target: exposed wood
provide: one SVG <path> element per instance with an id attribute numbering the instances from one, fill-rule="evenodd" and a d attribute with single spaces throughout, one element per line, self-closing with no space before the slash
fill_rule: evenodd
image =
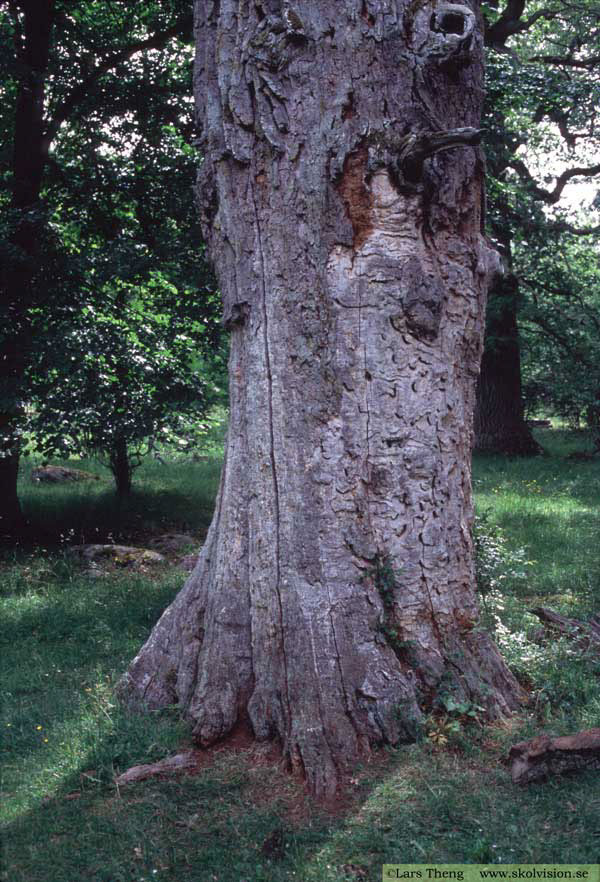
<path id="1" fill-rule="evenodd" d="M 404 139 L 400 146 L 397 164 L 401 172 L 408 181 L 421 181 L 423 176 L 423 164 L 425 160 L 439 152 L 458 146 L 477 146 L 481 140 L 481 131 L 472 127 L 466 127 L 440 132 L 411 134 Z"/>
<path id="2" fill-rule="evenodd" d="M 542 735 L 512 746 L 508 758 L 511 769 L 511 776 L 514 783 L 525 784 L 553 775 L 582 770 L 600 770 L 600 728 L 593 728 L 573 735 L 557 737 Z"/>
<path id="3" fill-rule="evenodd" d="M 578 647 L 583 651 L 590 650 L 600 653 L 600 615 L 595 615 L 587 622 L 563 616 L 547 608 L 539 607 L 531 610 L 541 621 L 546 629 L 552 633 L 558 633 L 563 636 L 573 639 Z"/>
<path id="4" fill-rule="evenodd" d="M 188 772 L 196 769 L 200 760 L 200 751 L 194 750 L 189 750 L 154 763 L 138 765 L 132 767 L 115 779 L 115 785 L 122 785 L 142 781 L 154 777 L 161 777 Z"/>

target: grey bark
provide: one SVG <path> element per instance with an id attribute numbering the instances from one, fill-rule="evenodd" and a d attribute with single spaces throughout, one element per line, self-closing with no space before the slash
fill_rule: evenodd
<path id="1" fill-rule="evenodd" d="M 196 97 L 203 128 L 204 161 L 198 185 L 205 229 L 223 293 L 225 322 L 231 327 L 230 424 L 224 468 L 213 522 L 197 567 L 132 664 L 121 685 L 124 696 L 155 708 L 178 701 L 202 746 L 226 736 L 242 718 L 249 721 L 257 739 L 278 738 L 292 767 L 304 770 L 313 792 L 330 796 L 346 770 L 375 743 L 407 741 L 441 691 L 483 704 L 494 718 L 516 707 L 520 689 L 488 637 L 478 630 L 470 527 L 472 519 L 470 455 L 475 384 L 481 354 L 485 290 L 496 258 L 481 235 L 483 168 L 476 140 L 482 94 L 480 13 L 473 5 L 385 0 L 300 0 L 292 5 L 271 0 L 196 2 Z"/>

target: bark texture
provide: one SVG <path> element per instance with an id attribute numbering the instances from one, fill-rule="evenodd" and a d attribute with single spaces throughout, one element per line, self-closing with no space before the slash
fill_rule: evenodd
<path id="1" fill-rule="evenodd" d="M 509 712 L 518 703 L 519 689 L 489 638 L 477 629 L 471 536 L 470 455 L 475 384 L 481 354 L 485 290 L 496 259 L 481 235 L 483 170 L 479 153 L 475 143 L 482 95 L 481 37 L 477 6 L 395 0 L 343 0 L 339 2 L 202 0 L 196 4 L 196 95 L 202 122 L 205 157 L 198 186 L 205 228 L 223 292 L 225 322 L 231 327 L 230 395 L 231 415 L 225 462 L 214 519 L 196 569 L 133 662 L 121 685 L 125 697 L 155 707 L 178 701 L 203 746 L 226 736 L 240 719 L 248 719 L 257 739 L 279 738 L 292 766 L 303 769 L 314 792 L 330 796 L 343 772 L 374 744 L 412 739 L 423 713 L 442 691 L 485 705 L 493 718 Z"/>

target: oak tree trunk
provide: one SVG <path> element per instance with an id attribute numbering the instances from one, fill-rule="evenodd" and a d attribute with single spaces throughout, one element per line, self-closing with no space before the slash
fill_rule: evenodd
<path id="1" fill-rule="evenodd" d="M 274 0 L 197 0 L 196 7 L 197 60 L 195 82 L 205 154 L 199 187 L 205 227 L 223 293 L 225 321 L 231 329 L 230 423 L 222 478 L 214 519 L 196 569 L 130 667 L 120 687 L 125 698 L 154 707 L 179 702 L 201 746 L 226 736 L 240 719 L 249 721 L 257 739 L 278 738 L 292 766 L 303 769 L 314 793 L 331 795 L 344 772 L 375 743 L 411 740 L 420 720 L 442 692 L 485 706 L 493 718 L 516 707 L 520 690 L 488 636 L 479 630 L 473 575 L 470 455 L 475 384 L 481 353 L 485 291 L 495 256 L 481 236 L 483 167 L 475 141 L 483 91 L 479 6 L 397 0 L 298 0 L 292 5 Z"/>
<path id="2" fill-rule="evenodd" d="M 477 388 L 475 415 L 475 451 L 513 456 L 530 456 L 538 454 L 542 451 L 525 420 L 521 381 L 521 363 L 519 334 L 517 322 L 518 281 L 514 275 L 508 274 L 497 278 L 490 291 L 485 342 Z"/>

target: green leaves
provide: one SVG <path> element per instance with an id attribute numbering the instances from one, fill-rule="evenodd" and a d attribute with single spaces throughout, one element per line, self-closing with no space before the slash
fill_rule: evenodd
<path id="1" fill-rule="evenodd" d="M 42 181 L 39 225 L 45 238 L 32 273 L 30 321 L 31 329 L 24 393 L 28 428 L 45 453 L 94 451 L 109 459 L 118 445 L 135 462 L 153 436 L 166 429 L 173 434 L 199 419 L 221 390 L 206 376 L 212 363 L 221 384 L 223 355 L 218 292 L 205 260 L 192 194 L 198 156 L 192 142 L 195 135 L 191 83 L 191 12 L 187 0 L 164 0 L 132 5 L 122 0 L 57 0 L 46 84 L 45 129 L 51 146 Z M 8 65 L 0 112 L 0 130 L 11 133 L 19 65 Z M 18 18 L 0 16 L 0 41 L 11 47 Z M 13 224 L 7 203 L 0 194 L 0 230 Z M 4 178 L 10 178 L 10 151 L 1 155 Z M 9 335 L 15 330 L 5 321 L 4 332 Z"/>

